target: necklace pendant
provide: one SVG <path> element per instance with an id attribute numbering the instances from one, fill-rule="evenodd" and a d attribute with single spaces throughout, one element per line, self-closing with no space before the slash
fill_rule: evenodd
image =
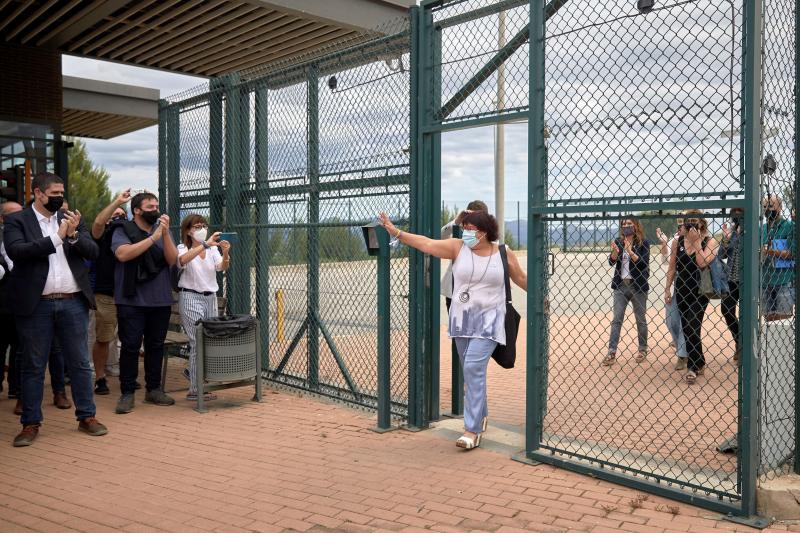
<path id="1" fill-rule="evenodd" d="M 461 292 L 459 295 L 459 301 L 462 303 L 467 303 L 470 299 L 470 295 L 469 293 L 465 291 L 466 292 Z"/>

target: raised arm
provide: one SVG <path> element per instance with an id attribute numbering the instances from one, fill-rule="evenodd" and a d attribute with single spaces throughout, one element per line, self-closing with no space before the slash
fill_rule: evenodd
<path id="1" fill-rule="evenodd" d="M 121 193 L 107 206 L 100 211 L 93 222 L 91 228 L 91 234 L 94 239 L 100 239 L 105 231 L 106 227 L 106 223 L 112 216 L 115 210 L 125 204 L 130 200 L 130 188 Z"/>
<path id="2" fill-rule="evenodd" d="M 700 249 L 696 252 L 695 259 L 699 268 L 706 268 L 713 262 L 717 254 L 719 246 L 718 242 L 713 237 L 709 239 L 706 247 L 700 246 Z"/>
<path id="3" fill-rule="evenodd" d="M 461 239 L 449 239 L 437 240 L 399 230 L 390 220 L 388 216 L 384 213 L 380 213 L 379 217 L 381 225 L 387 230 L 391 237 L 396 238 L 402 243 L 418 250 L 426 254 L 432 255 L 441 259 L 449 259 L 453 260 L 457 257 L 462 245 Z"/>

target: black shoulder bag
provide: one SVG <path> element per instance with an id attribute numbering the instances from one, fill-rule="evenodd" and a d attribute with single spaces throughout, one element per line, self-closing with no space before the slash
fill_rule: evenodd
<path id="1" fill-rule="evenodd" d="M 499 248 L 503 267 L 506 298 L 505 329 L 506 341 L 505 345 L 498 344 L 491 356 L 501 367 L 509 369 L 514 367 L 516 356 L 516 342 L 520 320 L 520 316 L 512 304 L 511 288 L 509 274 L 507 254 L 505 245 L 501 245 Z"/>

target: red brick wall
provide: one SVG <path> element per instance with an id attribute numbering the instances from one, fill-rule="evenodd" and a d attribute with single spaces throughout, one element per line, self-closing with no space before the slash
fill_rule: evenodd
<path id="1" fill-rule="evenodd" d="M 53 124 L 59 132 L 62 118 L 62 86 L 61 55 L 57 51 L 0 43 L 0 120 L 10 120 L 24 122 L 45 122 Z"/>

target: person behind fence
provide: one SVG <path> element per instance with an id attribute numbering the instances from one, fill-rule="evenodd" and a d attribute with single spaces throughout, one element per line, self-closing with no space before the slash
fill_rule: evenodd
<path id="1" fill-rule="evenodd" d="M 692 209 L 684 212 L 685 235 L 673 243 L 665 290 L 665 304 L 669 306 L 674 297 L 679 311 L 688 354 L 687 371 L 684 377 L 686 383 L 691 384 L 705 371 L 705 362 L 702 343 L 702 326 L 709 299 L 707 295 L 701 293 L 701 270 L 709 267 L 716 257 L 718 250 L 718 242 L 709 234 L 707 222 L 700 210 Z M 674 296 L 672 292 L 674 281 Z"/>
<path id="2" fill-rule="evenodd" d="M 95 341 L 91 351 L 95 370 L 95 394 L 107 396 L 110 392 L 106 377 L 106 369 L 111 343 L 117 339 L 117 310 L 114 298 L 114 280 L 116 259 L 111 249 L 113 233 L 117 226 L 127 221 L 127 216 L 123 207 L 130 199 L 130 189 L 119 194 L 111 203 L 100 211 L 93 222 L 91 229 L 92 236 L 99 248 L 98 258 L 91 264 L 90 275 L 94 274 L 95 295 L 97 308 L 95 312 Z"/>
<path id="3" fill-rule="evenodd" d="M 635 360 L 639 364 L 646 359 L 648 351 L 648 327 L 646 313 L 647 295 L 649 291 L 649 275 L 650 243 L 645 238 L 643 227 L 637 218 L 630 217 L 622 220 L 619 236 L 611 243 L 608 263 L 615 268 L 611 286 L 613 293 L 613 317 L 607 354 L 601 363 L 606 367 L 615 364 L 622 323 L 628 303 L 632 305 L 637 326 L 638 350 Z"/>
<path id="4" fill-rule="evenodd" d="M 676 356 L 675 370 L 679 371 L 687 369 L 687 357 L 686 344 L 676 300 L 673 298 L 670 304 L 665 305 L 665 323 L 672 339 L 671 344 L 676 350 Z M 662 232 L 661 228 L 657 228 L 656 232 L 661 244 L 660 251 L 663 265 L 669 266 L 673 242 L 685 234 L 684 222 L 682 218 L 676 219 L 677 229 L 674 235 L 670 239 Z"/>
<path id="5" fill-rule="evenodd" d="M 453 227 L 461 225 L 463 216 L 474 211 L 481 211 L 488 212 L 488 207 L 483 201 L 475 200 L 469 203 L 464 211 L 461 211 L 454 219 L 441 228 L 441 239 L 448 239 L 453 237 Z M 445 297 L 446 307 L 448 311 L 451 303 L 453 288 L 453 262 L 449 262 L 448 266 L 441 280 L 440 287 L 440 294 Z"/>
<path id="6" fill-rule="evenodd" d="M 196 330 L 198 321 L 218 316 L 218 310 L 216 293 L 219 289 L 216 276 L 218 272 L 226 271 L 230 265 L 230 242 L 219 240 L 220 233 L 216 232 L 208 237 L 208 222 L 202 215 L 190 214 L 181 223 L 181 242 L 177 248 L 180 277 L 178 282 L 179 292 L 179 307 L 183 328 L 190 340 L 189 368 L 184 370 L 188 375 L 191 384 L 186 398 L 191 401 L 197 400 Z M 217 399 L 213 393 L 206 393 L 205 400 Z"/>
<path id="7" fill-rule="evenodd" d="M 453 261 L 454 290 L 449 315 L 449 336 L 455 340 L 461 362 L 465 386 L 464 418 L 465 432 L 456 442 L 457 446 L 467 449 L 478 447 L 488 422 L 486 378 L 488 361 L 498 344 L 505 345 L 505 276 L 498 243 L 498 226 L 494 217 L 481 210 L 466 214 L 462 219 L 463 234 L 461 239 L 436 240 L 397 229 L 385 213 L 380 213 L 380 222 L 393 238 L 404 244 L 436 257 Z M 509 276 L 520 288 L 527 290 L 527 277 L 513 252 L 507 248 Z"/>
<path id="8" fill-rule="evenodd" d="M 43 173 L 36 176 L 32 183 L 35 200 L 33 206 L 8 219 L 4 228 L 4 246 L 15 265 L 9 281 L 8 302 L 16 316 L 19 337 L 22 345 L 22 430 L 13 441 L 14 446 L 30 446 L 38 434 L 43 418 L 41 407 L 44 385 L 44 375 L 53 339 L 58 339 L 63 357 L 70 370 L 72 395 L 80 430 L 94 436 L 106 435 L 108 429 L 97 420 L 92 388 L 92 373 L 87 346 L 88 310 L 94 306 L 94 296 L 90 288 L 84 260 L 96 258 L 98 250 L 85 227 L 78 211 L 59 213 L 64 194 L 64 181 L 54 174 Z"/>
<path id="9" fill-rule="evenodd" d="M 743 208 L 732 208 L 730 215 L 730 227 L 727 223 L 722 225 L 723 236 L 719 251 L 720 258 L 725 259 L 728 278 L 729 293 L 722 295 L 721 303 L 721 311 L 735 343 L 734 360 L 738 361 L 741 354 L 741 349 L 739 331 L 739 323 L 737 315 L 737 305 L 739 305 L 740 291 L 739 281 L 741 277 L 742 255 L 742 241 L 743 237 L 742 224 Z"/>
<path id="10" fill-rule="evenodd" d="M 127 221 L 115 229 L 112 238 L 112 250 L 118 262 L 115 268 L 114 285 L 114 296 L 117 307 L 118 331 L 121 344 L 120 357 L 120 380 L 121 394 L 115 410 L 117 414 L 130 413 L 134 408 L 136 384 L 140 348 L 144 342 L 145 402 L 163 406 L 173 405 L 175 400 L 163 392 L 161 381 L 161 369 L 164 347 L 173 301 L 169 267 L 177 263 L 177 250 L 169 231 L 170 218 L 158 212 L 158 198 L 148 191 L 134 195 L 130 202 L 133 220 Z"/>
<path id="11" fill-rule="evenodd" d="M 762 269 L 761 284 L 762 288 L 761 303 L 765 320 L 771 321 L 789 318 L 793 315 L 794 295 L 794 269 L 793 252 L 795 244 L 794 233 L 794 222 L 782 218 L 782 202 L 776 194 L 769 194 L 761 201 L 766 221 L 762 224 L 760 234 Z"/>

